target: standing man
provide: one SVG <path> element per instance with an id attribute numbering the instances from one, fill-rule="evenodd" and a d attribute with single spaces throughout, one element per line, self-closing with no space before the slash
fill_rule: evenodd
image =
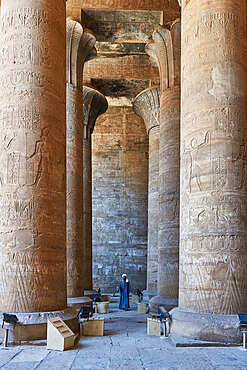
<path id="1" fill-rule="evenodd" d="M 119 308 L 125 310 L 129 309 L 130 307 L 129 302 L 130 284 L 126 274 L 123 274 L 122 277 L 122 279 L 120 283 L 120 299 Z"/>

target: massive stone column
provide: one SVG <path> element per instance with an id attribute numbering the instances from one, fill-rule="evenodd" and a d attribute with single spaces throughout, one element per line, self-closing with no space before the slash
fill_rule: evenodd
<path id="1" fill-rule="evenodd" d="M 0 106 L 0 203 L 1 207 L 0 222 L 0 311 L 16 313 L 22 324 L 44 324 L 47 318 L 46 312 L 66 309 L 66 215 L 65 148 L 65 1 L 59 0 L 54 5 L 48 0 L 39 1 L 27 0 L 3 0 L 1 4 L 0 63 Z M 29 331 L 29 338 L 45 337 L 45 324 L 43 329 L 36 328 L 35 332 Z M 25 339 L 25 326 L 22 326 L 19 338 Z M 60 311 L 59 316 L 65 317 Z"/>
<path id="2" fill-rule="evenodd" d="M 247 258 L 247 201 L 246 176 L 247 172 L 246 131 L 246 91 L 247 85 L 245 9 L 245 0 L 229 0 L 199 1 L 182 1 L 182 83 L 181 194 L 180 281 L 179 308 L 174 311 L 174 332 L 200 339 L 226 341 L 236 341 L 238 336 L 237 328 L 238 324 L 237 312 L 247 312 L 247 276 L 246 272 Z"/>
<path id="3" fill-rule="evenodd" d="M 159 217 L 159 154 L 160 112 L 160 88 L 150 88 L 140 93 L 135 99 L 133 103 L 133 108 L 136 114 L 143 118 L 146 126 L 147 132 L 149 136 L 149 178 L 148 201 L 148 248 L 147 271 L 147 292 L 157 292 L 158 268 L 158 239 Z"/>
<path id="4" fill-rule="evenodd" d="M 68 297 L 78 297 L 83 295 L 84 286 L 83 285 L 83 266 L 85 262 L 83 258 L 83 122 L 83 98 L 82 87 L 83 67 L 85 62 L 96 56 L 95 41 L 95 37 L 88 32 L 84 32 L 81 24 L 71 19 L 67 19 L 66 59 L 67 77 L 67 99 L 66 103 L 67 121 L 67 291 Z"/>
<path id="5" fill-rule="evenodd" d="M 169 308 L 176 306 L 178 299 L 178 289 L 179 273 L 178 269 L 179 251 L 179 200 L 180 178 L 180 160 L 179 156 L 180 140 L 180 53 L 181 27 L 180 20 L 177 20 L 173 23 L 157 29 L 154 34 L 154 46 L 160 74 L 161 89 L 160 106 L 160 131 L 159 154 L 159 210 L 160 214 L 159 221 L 158 250 L 158 296 L 153 298 L 150 302 L 152 310 L 160 304 L 164 304 Z"/>
<path id="6" fill-rule="evenodd" d="M 108 107 L 108 102 L 104 95 L 93 89 L 85 86 L 83 88 L 83 123 L 84 127 L 83 140 L 83 262 L 83 270 L 82 281 L 84 289 L 88 290 L 92 290 L 93 286 L 92 281 L 92 140 L 91 136 L 93 132 L 96 121 L 99 116 L 107 111 Z"/>

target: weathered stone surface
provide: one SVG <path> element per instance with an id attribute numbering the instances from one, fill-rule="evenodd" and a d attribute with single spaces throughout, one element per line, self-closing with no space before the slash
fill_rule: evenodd
<path id="1" fill-rule="evenodd" d="M 67 0 L 67 14 L 81 16 L 81 8 L 104 9 L 109 9 L 132 10 L 159 10 L 164 12 L 164 21 L 167 22 L 173 20 L 180 15 L 180 11 L 177 0 Z"/>
<path id="2" fill-rule="evenodd" d="M 82 26 L 77 22 L 67 18 L 67 43 L 66 47 L 67 89 L 66 113 L 67 119 L 67 283 L 68 297 L 74 297 L 81 296 L 84 290 L 83 281 L 83 267 L 86 262 L 83 258 L 83 162 L 83 105 L 82 82 L 83 67 L 86 60 L 88 60 L 96 56 L 96 51 L 94 46 L 96 41 L 95 37 L 89 32 L 83 32 Z"/>
<path id="3" fill-rule="evenodd" d="M 150 311 L 154 313 L 158 313 L 158 308 L 161 306 L 165 307 L 167 311 L 169 311 L 178 306 L 178 298 L 165 298 L 158 295 L 155 296 L 150 298 L 149 303 L 149 305 Z"/>
<path id="4" fill-rule="evenodd" d="M 126 40 L 141 40 L 145 42 L 152 37 L 154 26 L 160 25 L 161 11 L 136 11 L 124 10 L 126 11 L 113 10 L 85 9 L 84 6 L 82 13 L 82 23 L 83 27 L 91 29 L 99 42 L 106 41 L 116 42 Z"/>
<path id="5" fill-rule="evenodd" d="M 114 79 L 110 78 L 106 79 L 100 78 L 91 78 L 91 86 L 100 91 L 103 95 L 116 98 L 122 97 L 133 98 L 137 95 L 136 94 L 149 87 L 149 80 L 143 80 L 139 79 L 137 80 L 129 79 L 131 80 L 123 79 Z"/>
<path id="6" fill-rule="evenodd" d="M 150 59 L 150 62 L 153 67 L 158 67 L 158 61 L 155 46 L 155 42 L 153 40 L 149 40 L 146 44 L 145 48 L 145 52 L 149 55 Z M 156 71 L 156 68 L 155 69 Z"/>
<path id="7" fill-rule="evenodd" d="M 77 315 L 77 311 L 73 308 L 68 307 L 68 308 L 61 310 L 57 311 L 41 312 L 16 313 L 19 321 L 22 325 L 17 325 L 9 330 L 8 343 L 15 343 L 22 341 L 29 341 L 45 339 L 47 338 L 47 318 L 54 318 L 59 316 L 71 329 L 76 335 L 79 331 L 79 327 Z M 1 325 L 0 330 L 0 340 L 4 338 L 5 334 L 5 330 Z M 2 323 L 3 318 L 2 314 L 0 314 L 0 319 Z"/>
<path id="8" fill-rule="evenodd" d="M 247 277 L 246 273 L 247 253 L 246 243 L 247 239 L 246 223 L 247 219 L 246 168 L 246 52 L 245 1 L 219 0 L 210 3 L 205 0 L 199 2 L 192 0 L 188 3 L 183 0 L 182 69 L 182 107 L 181 190 L 180 283 L 179 305 L 181 310 L 203 314 L 207 313 L 229 315 L 247 311 Z M 199 328 L 201 338 L 207 338 L 206 328 Z M 227 341 L 227 332 L 221 339 Z M 185 335 L 192 335 L 189 331 Z"/>
<path id="9" fill-rule="evenodd" d="M 118 56 L 122 57 L 125 55 L 137 55 L 141 54 L 145 52 L 145 42 L 140 39 L 137 38 L 136 40 L 121 40 L 118 42 L 97 42 L 96 45 L 99 54 L 103 56 L 108 56 L 109 52 L 110 53 L 112 57 L 118 57 Z"/>
<path id="10" fill-rule="evenodd" d="M 102 114 L 106 112 L 108 105 L 106 98 L 97 91 L 85 86 L 83 88 L 83 124 L 84 128 L 83 139 L 83 267 L 82 265 L 83 272 L 81 277 L 84 289 L 89 290 L 93 288 L 92 277 L 92 151 L 91 138 L 97 118 Z"/>
<path id="11" fill-rule="evenodd" d="M 182 337 L 190 337 L 197 340 L 209 341 L 213 342 L 224 343 L 242 343 L 242 334 L 239 329 L 239 319 L 237 315 L 212 314 L 206 313 L 200 313 L 188 312 L 184 311 L 177 307 L 171 311 L 172 317 L 172 323 L 171 332 Z"/>
<path id="12" fill-rule="evenodd" d="M 146 317 L 133 310 L 125 312 L 119 312 L 116 304 L 110 304 L 110 313 L 105 318 L 105 335 L 99 338 L 95 337 L 82 337 L 75 348 L 68 351 L 51 351 L 46 349 L 46 341 L 11 346 L 7 349 L 1 346 L 0 351 L 0 366 L 5 370 L 17 369 L 22 370 L 45 370 L 50 369 L 77 370 L 86 369 L 95 370 L 99 368 L 103 370 L 118 369 L 124 369 L 139 370 L 144 368 L 150 370 L 164 369 L 193 370 L 227 370 L 246 370 L 246 352 L 235 346 L 218 346 L 212 347 L 210 343 L 201 342 L 178 338 L 152 337 L 147 336 Z M 100 366 L 95 365 L 96 360 L 101 362 Z"/>
<path id="13" fill-rule="evenodd" d="M 97 58 L 89 62 L 85 65 L 83 78 L 85 83 L 90 83 L 91 78 L 105 78 L 118 79 L 116 78 L 124 79 L 143 80 L 151 80 L 159 82 L 159 73 L 157 68 L 152 67 L 150 63 L 147 55 L 130 55 L 115 57 L 111 57 L 110 55 L 106 58 Z"/>
<path id="14" fill-rule="evenodd" d="M 1 206 L 0 227 L 0 311 L 11 312 L 33 312 L 59 310 L 66 308 L 66 274 L 65 209 L 66 205 L 65 196 L 65 37 L 65 4 L 63 0 L 58 0 L 54 5 L 48 0 L 39 1 L 25 0 L 6 0 L 1 3 L 0 64 L 0 100 L 1 104 L 0 123 L 0 156 L 0 202 Z"/>
<path id="15" fill-rule="evenodd" d="M 159 155 L 160 113 L 160 88 L 152 88 L 144 91 L 137 96 L 133 103 L 133 107 L 136 114 L 143 118 L 146 126 L 147 132 L 149 136 L 149 175 L 148 198 L 148 248 L 147 271 L 147 289 L 153 291 L 157 291 L 158 271 L 158 241 L 159 219 Z"/>
<path id="16" fill-rule="evenodd" d="M 148 173 L 148 139 L 143 121 L 133 111 L 132 107 L 109 107 L 108 111 L 98 119 L 92 136 L 93 140 L 93 259 L 93 268 L 94 288 L 100 287 L 107 291 L 112 291 L 119 282 L 122 273 L 127 273 L 130 279 L 133 288 L 138 287 L 142 289 L 146 286 L 147 227 Z"/>
<path id="17" fill-rule="evenodd" d="M 180 176 L 179 150 L 180 144 L 180 41 L 181 29 L 179 19 L 171 25 L 164 27 L 160 27 L 154 32 L 155 49 L 160 72 L 161 88 L 160 115 L 160 131 L 159 154 L 159 209 L 160 213 L 159 224 L 159 235 L 158 239 L 159 249 L 158 262 L 159 260 L 158 273 L 158 295 L 164 298 L 178 298 L 178 285 L 179 275 L 178 271 L 179 245 L 179 198 Z"/>

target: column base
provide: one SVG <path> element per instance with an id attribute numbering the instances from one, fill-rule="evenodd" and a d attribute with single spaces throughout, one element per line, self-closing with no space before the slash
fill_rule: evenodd
<path id="1" fill-rule="evenodd" d="M 92 306 L 92 299 L 91 299 L 88 297 L 75 297 L 71 298 L 67 298 L 67 303 L 68 307 L 70 307 L 78 311 L 81 307 L 82 306 Z"/>
<path id="2" fill-rule="evenodd" d="M 239 320 L 237 315 L 204 314 L 199 313 L 187 312 L 182 310 L 178 308 L 174 308 L 171 312 L 172 316 L 172 320 L 171 333 L 180 336 L 197 340 L 214 342 L 223 343 L 235 343 L 233 344 L 241 343 L 242 339 L 242 334 L 238 328 L 239 324 Z"/>
<path id="3" fill-rule="evenodd" d="M 13 313 L 18 317 L 20 324 L 16 325 L 14 329 L 10 329 L 9 332 L 8 343 L 12 343 L 21 341 L 25 341 L 42 340 L 47 338 L 47 318 L 59 316 L 70 328 L 75 334 L 79 334 L 79 327 L 77 315 L 77 311 L 72 308 L 67 308 L 60 311 L 46 312 L 24 313 Z M 1 325 L 0 330 L 0 340 L 4 339 L 5 331 Z M 0 314 L 0 323 L 2 323 L 3 316 L 4 315 Z"/>
<path id="4" fill-rule="evenodd" d="M 169 311 L 175 307 L 179 306 L 178 305 L 178 299 L 176 298 L 166 298 L 159 296 L 154 296 L 149 302 L 150 311 L 156 313 L 158 312 L 158 307 L 161 306 L 165 306 L 167 310 L 168 311 Z"/>
<path id="5" fill-rule="evenodd" d="M 148 301 L 147 302 L 151 300 L 153 297 L 157 296 L 157 291 L 148 290 L 144 290 L 143 292 L 142 290 L 143 296 L 144 301 Z"/>

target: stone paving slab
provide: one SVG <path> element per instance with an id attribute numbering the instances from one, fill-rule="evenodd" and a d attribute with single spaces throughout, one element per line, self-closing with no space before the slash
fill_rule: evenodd
<path id="1" fill-rule="evenodd" d="M 71 350 L 62 352 L 56 351 L 50 351 L 40 364 L 38 365 L 36 369 L 39 370 L 47 370 L 47 369 L 51 370 L 64 369 L 70 369 L 78 353 L 79 349 L 75 349 L 77 350 Z"/>
<path id="2" fill-rule="evenodd" d="M 17 355 L 21 352 L 21 350 L 17 348 L 1 348 L 0 351 L 0 368 L 2 367 L 12 360 Z"/>
<path id="3" fill-rule="evenodd" d="M 12 345 L 6 349 L 0 347 L 0 369 L 9 370 L 81 370 L 85 369 L 94 370 L 129 370 L 133 369 L 140 370 L 247 370 L 247 351 L 243 351 L 240 347 L 218 348 L 214 347 L 193 347 L 189 348 L 183 347 L 176 348 L 170 338 L 146 336 L 146 315 L 140 315 L 135 311 L 120 312 L 113 303 L 112 313 L 108 315 L 104 315 L 105 319 L 105 331 L 106 335 L 103 337 L 81 337 L 74 349 L 63 352 L 46 350 L 46 342 L 44 341 L 26 343 L 16 346 Z"/>

